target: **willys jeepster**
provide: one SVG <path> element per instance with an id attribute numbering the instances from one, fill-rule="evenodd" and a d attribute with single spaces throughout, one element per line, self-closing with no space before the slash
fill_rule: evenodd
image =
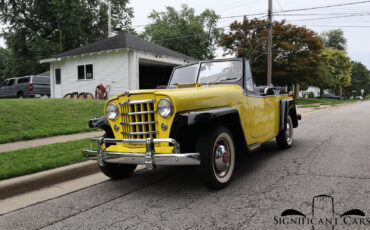
<path id="1" fill-rule="evenodd" d="M 133 173 L 137 165 L 146 165 L 147 169 L 152 169 L 160 165 L 195 165 L 201 179 L 210 188 L 221 188 L 227 185 L 232 178 L 238 153 L 243 153 L 257 149 L 261 144 L 275 138 L 278 145 L 282 148 L 290 148 L 293 143 L 293 128 L 297 127 L 300 116 L 296 114 L 295 101 L 275 86 L 255 87 L 248 60 L 241 58 L 204 61 L 174 68 L 166 89 L 140 90 L 127 91 L 108 100 L 105 105 L 105 116 L 89 120 L 89 126 L 93 128 L 99 127 L 105 131 L 105 136 L 91 140 L 98 143 L 96 150 L 88 149 L 83 149 L 83 155 L 89 159 L 97 159 L 99 167 L 104 174 L 113 179 L 125 178 Z"/>

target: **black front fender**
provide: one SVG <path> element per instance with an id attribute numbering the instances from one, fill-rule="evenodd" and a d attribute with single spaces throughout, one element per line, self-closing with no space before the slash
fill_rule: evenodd
<path id="1" fill-rule="evenodd" d="M 100 116 L 102 117 L 97 117 L 89 120 L 88 124 L 90 128 L 99 128 L 105 131 L 108 137 L 114 137 L 114 135 L 110 125 L 106 117 L 104 116 Z"/>
<path id="2" fill-rule="evenodd" d="M 204 110 L 196 111 L 185 112 L 176 114 L 174 121 L 174 124 L 178 125 L 182 125 L 186 126 L 199 124 L 206 123 L 218 118 L 233 114 L 238 115 L 238 110 L 235 108 L 231 107 L 227 107 L 225 108 L 217 108 Z"/>
<path id="3" fill-rule="evenodd" d="M 280 101 L 280 130 L 285 130 L 286 128 L 287 120 L 287 116 L 290 115 L 292 119 L 293 126 L 294 128 L 298 127 L 298 125 L 299 115 L 297 115 L 295 103 L 294 99 L 284 99 Z"/>
<path id="4" fill-rule="evenodd" d="M 246 149 L 247 145 L 242 126 L 238 110 L 232 107 L 224 107 L 222 108 L 214 108 L 202 110 L 189 111 L 178 113 L 175 116 L 172 126 L 171 130 L 170 137 L 178 140 L 182 147 L 187 148 L 186 151 L 195 151 L 194 146 L 198 139 L 199 134 L 200 134 L 208 129 L 212 126 L 217 125 L 226 126 L 232 134 L 238 149 Z"/>

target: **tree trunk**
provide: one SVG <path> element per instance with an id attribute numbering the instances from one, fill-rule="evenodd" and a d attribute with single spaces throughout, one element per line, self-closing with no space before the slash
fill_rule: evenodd
<path id="1" fill-rule="evenodd" d="M 320 88 L 320 98 L 322 99 L 324 96 L 324 89 L 322 88 Z"/>
<path id="2" fill-rule="evenodd" d="M 339 88 L 340 100 L 342 100 L 342 86 L 340 84 Z"/>
<path id="3" fill-rule="evenodd" d="M 300 97 L 299 91 L 300 93 L 299 87 L 299 83 L 295 83 L 294 88 L 294 95 L 295 99 L 301 98 Z"/>

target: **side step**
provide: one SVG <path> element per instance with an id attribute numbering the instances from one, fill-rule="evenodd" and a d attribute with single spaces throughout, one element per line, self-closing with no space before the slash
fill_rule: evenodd
<path id="1" fill-rule="evenodd" d="M 255 143 L 251 145 L 248 146 L 248 150 L 250 151 L 254 151 L 258 150 L 261 146 L 261 143 L 257 143 L 259 142 Z"/>

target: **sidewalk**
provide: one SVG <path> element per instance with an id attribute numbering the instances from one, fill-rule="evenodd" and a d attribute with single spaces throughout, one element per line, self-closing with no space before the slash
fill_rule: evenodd
<path id="1" fill-rule="evenodd" d="M 99 136 L 102 136 L 104 133 L 104 131 L 93 131 L 95 132 L 76 133 L 78 134 L 63 135 L 44 138 L 38 139 L 21 141 L 8 143 L 4 144 L 0 144 L 0 153 L 5 152 L 17 150 L 21 149 L 34 147 L 51 144 L 77 140 Z"/>

